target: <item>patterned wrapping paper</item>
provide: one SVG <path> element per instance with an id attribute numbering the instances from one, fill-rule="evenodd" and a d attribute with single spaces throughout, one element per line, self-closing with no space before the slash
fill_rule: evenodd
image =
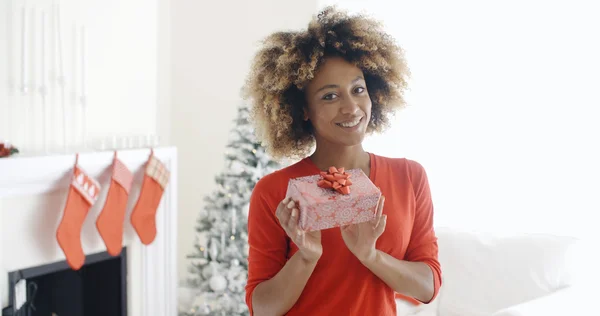
<path id="1" fill-rule="evenodd" d="M 350 175 L 352 183 L 349 195 L 342 194 L 332 189 L 322 188 L 317 185 L 318 181 L 322 179 L 322 175 L 316 175 L 291 179 L 288 184 L 286 197 L 290 197 L 294 200 L 299 202 L 300 220 L 300 228 L 306 231 L 322 230 L 345 225 L 364 222 L 371 220 L 375 217 L 377 203 L 381 195 L 380 191 L 370 180 L 361 169 L 353 169 L 345 171 Z"/>

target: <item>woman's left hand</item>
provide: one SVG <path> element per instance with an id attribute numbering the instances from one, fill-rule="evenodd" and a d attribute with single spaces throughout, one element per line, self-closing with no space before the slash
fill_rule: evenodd
<path id="1" fill-rule="evenodd" d="M 376 252 L 375 244 L 377 240 L 385 230 L 387 215 L 382 215 L 382 213 L 385 197 L 381 196 L 377 205 L 375 218 L 371 221 L 343 226 L 341 228 L 341 233 L 344 241 L 349 250 L 362 262 L 366 262 L 375 258 Z"/>

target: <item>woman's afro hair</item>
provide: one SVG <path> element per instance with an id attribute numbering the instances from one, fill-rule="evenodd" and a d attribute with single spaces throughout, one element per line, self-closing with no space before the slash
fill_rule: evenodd
<path id="1" fill-rule="evenodd" d="M 397 45 L 394 39 L 384 32 L 381 23 L 364 15 L 350 15 L 333 7 L 327 7 L 310 22 L 307 29 L 302 31 L 277 32 L 267 37 L 254 58 L 246 84 L 243 90 L 244 97 L 250 101 L 251 115 L 256 135 L 273 159 L 288 158 L 302 158 L 310 154 L 315 144 L 311 123 L 303 119 L 305 105 L 304 88 L 313 77 L 320 64 L 328 57 L 340 57 L 361 69 L 364 73 L 368 91 L 372 102 L 372 116 L 367 129 L 367 133 L 380 132 L 388 127 L 392 115 L 396 110 L 405 106 L 404 93 L 409 72 L 402 49 Z"/>

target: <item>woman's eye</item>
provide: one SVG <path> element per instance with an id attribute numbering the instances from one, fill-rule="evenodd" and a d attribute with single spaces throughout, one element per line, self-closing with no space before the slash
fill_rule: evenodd
<path id="1" fill-rule="evenodd" d="M 332 100 L 338 97 L 335 94 L 331 93 L 329 94 L 327 94 L 324 96 L 323 97 L 324 100 Z"/>
<path id="2" fill-rule="evenodd" d="M 361 93 L 365 91 L 366 90 L 362 87 L 357 87 L 354 92 L 357 93 Z"/>

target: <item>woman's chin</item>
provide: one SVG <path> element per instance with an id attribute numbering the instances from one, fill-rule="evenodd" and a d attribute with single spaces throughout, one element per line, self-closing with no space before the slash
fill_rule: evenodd
<path id="1" fill-rule="evenodd" d="M 338 145 L 341 146 L 351 147 L 356 146 L 362 144 L 365 135 L 366 134 L 362 133 L 361 134 L 349 135 L 340 135 L 330 140 L 330 142 Z"/>

